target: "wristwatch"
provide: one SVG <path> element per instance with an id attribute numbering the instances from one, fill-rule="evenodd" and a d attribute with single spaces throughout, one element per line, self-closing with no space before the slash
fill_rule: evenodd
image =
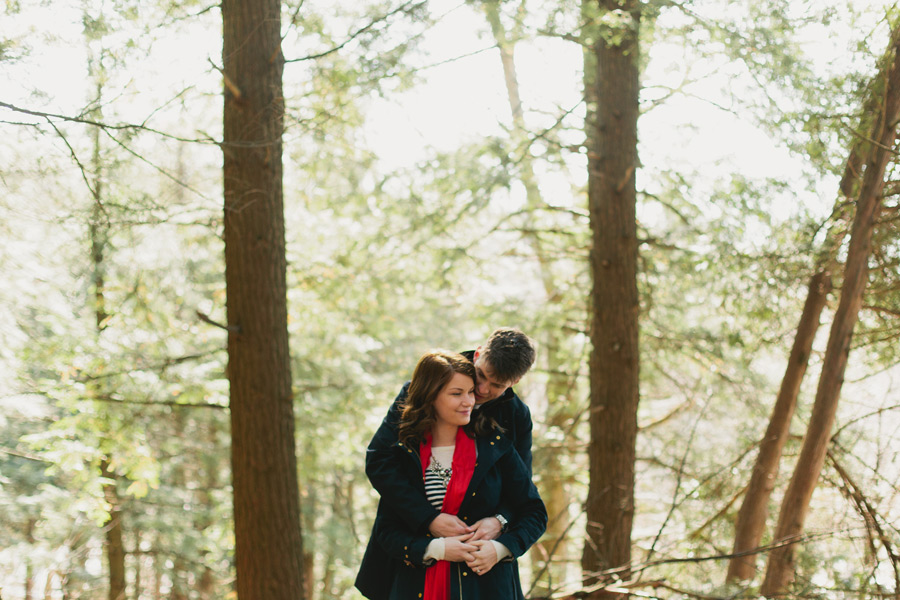
<path id="1" fill-rule="evenodd" d="M 501 526 L 501 533 L 505 532 L 508 528 L 508 521 L 503 515 L 498 513 L 493 516 L 500 522 Z"/>

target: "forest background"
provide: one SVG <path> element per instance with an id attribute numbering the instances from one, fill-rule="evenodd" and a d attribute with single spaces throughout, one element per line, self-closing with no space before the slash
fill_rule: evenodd
<path id="1" fill-rule="evenodd" d="M 347 2 L 303 0 L 281 3 L 284 80 L 283 172 L 287 307 L 306 598 L 359 598 L 352 584 L 378 500 L 363 474 L 364 447 L 420 354 L 430 348 L 471 349 L 498 325 L 518 326 L 537 340 L 539 363 L 516 389 L 535 417 L 535 480 L 551 510 L 549 533 L 521 562 L 531 597 L 563 597 L 597 582 L 582 579 L 588 520 L 591 383 L 592 246 L 585 94 L 585 2 Z M 221 7 L 201 2 L 46 1 L 6 1 L 0 40 L 0 383 L 0 594 L 4 598 L 236 598 L 222 195 L 222 95 L 233 83 L 223 76 Z M 756 598 L 775 523 L 810 421 L 850 242 L 855 196 L 845 192 L 846 173 L 888 86 L 878 87 L 898 19 L 889 2 L 661 1 L 628 4 L 641 10 L 638 168 L 635 174 L 640 380 L 628 577 L 608 576 L 638 597 Z M 897 186 L 892 159 L 886 167 L 858 323 L 824 464 L 793 561 L 795 597 L 887 598 L 900 590 L 900 419 L 897 390 L 900 305 Z M 755 574 L 745 581 L 727 575 L 739 512 L 791 353 L 810 279 L 826 262 L 835 279 L 811 351 L 771 497 Z M 609 10 L 604 19 L 627 22 L 623 11 Z"/>

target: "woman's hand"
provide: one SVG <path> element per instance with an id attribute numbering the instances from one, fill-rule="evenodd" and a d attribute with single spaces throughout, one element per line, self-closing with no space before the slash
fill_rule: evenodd
<path id="1" fill-rule="evenodd" d="M 466 543 L 472 535 L 471 533 L 458 536 L 444 538 L 444 560 L 452 562 L 465 562 L 474 561 L 475 557 L 474 553 L 477 549 L 475 545 Z"/>
<path id="2" fill-rule="evenodd" d="M 490 571 L 498 561 L 496 550 L 493 543 L 488 540 L 477 540 L 470 543 L 477 548 L 472 554 L 472 560 L 466 560 L 467 566 L 479 576 L 483 575 Z"/>

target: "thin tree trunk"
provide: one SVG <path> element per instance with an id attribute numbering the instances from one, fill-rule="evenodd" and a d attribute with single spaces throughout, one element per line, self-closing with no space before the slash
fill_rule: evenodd
<path id="1" fill-rule="evenodd" d="M 639 380 L 638 324 L 636 200 L 637 134 L 639 79 L 639 29 L 642 5 L 635 0 L 588 0 L 584 5 L 586 127 L 588 158 L 588 198 L 592 239 L 590 262 L 593 283 L 591 294 L 590 416 L 589 487 L 586 505 L 587 531 L 581 566 L 588 584 L 596 581 L 595 573 L 603 569 L 628 565 L 631 560 L 631 536 L 634 513 L 634 476 Z M 600 18 L 612 9 L 619 12 L 615 25 L 603 25 Z"/>
<path id="2" fill-rule="evenodd" d="M 25 570 L 24 589 L 25 594 L 24 596 L 24 600 L 33 600 L 32 594 L 32 590 L 34 583 L 34 567 L 30 559 L 31 558 L 26 558 Z"/>
<path id="3" fill-rule="evenodd" d="M 133 525 L 131 531 L 133 539 L 133 552 L 132 556 L 133 570 L 133 590 L 132 595 L 136 600 L 140 600 L 142 594 L 143 580 L 143 568 L 144 556 L 141 551 L 142 532 Z"/>
<path id="4" fill-rule="evenodd" d="M 86 559 L 87 549 L 82 531 L 77 530 L 66 540 L 67 552 L 67 562 L 64 573 L 60 573 L 62 600 L 72 600 L 80 596 L 83 589 L 83 580 L 78 576 L 86 571 Z"/>
<path id="5" fill-rule="evenodd" d="M 830 272 L 824 270 L 818 272 L 811 278 L 805 303 L 786 370 L 759 452 L 744 499 L 738 514 L 733 553 L 739 553 L 758 547 L 762 537 L 768 512 L 768 502 L 776 482 L 783 448 L 789 434 L 791 420 L 795 409 L 800 386 L 807 368 L 813 342 L 820 323 L 820 318 L 832 286 Z M 747 580 L 756 574 L 756 554 L 749 554 L 731 559 L 727 575 L 727 581 Z"/>
<path id="6" fill-rule="evenodd" d="M 303 500 L 303 509 L 301 519 L 305 532 L 315 530 L 316 519 L 320 512 L 319 491 L 318 482 L 314 481 L 302 488 L 301 493 Z M 304 549 L 303 561 L 304 571 L 304 582 L 307 600 L 311 600 L 314 598 L 312 582 L 315 581 L 315 554 L 308 549 Z M 314 449 L 315 440 L 306 440 L 304 456 L 313 464 L 319 464 L 319 459 Z"/>
<path id="7" fill-rule="evenodd" d="M 152 547 L 153 582 L 152 591 L 152 596 L 153 600 L 162 600 L 162 587 L 163 583 L 165 558 L 163 556 L 161 551 L 162 545 L 160 542 L 160 536 L 157 532 Z"/>
<path id="8" fill-rule="evenodd" d="M 778 476 L 780 460 L 797 401 L 800 385 L 807 369 L 812 341 L 818 330 L 819 316 L 825 305 L 832 286 L 830 273 L 837 267 L 837 254 L 846 232 L 844 221 L 850 222 L 853 199 L 857 196 L 863 163 L 866 159 L 866 148 L 872 146 L 859 137 L 851 146 L 839 186 L 839 198 L 833 225 L 829 228 L 818 259 L 818 270 L 810 280 L 807 297 L 781 387 L 767 428 L 735 526 L 734 555 L 759 547 L 768 515 L 768 504 Z M 728 583 L 751 579 L 756 575 L 756 553 L 730 559 L 727 577 Z M 883 99 L 879 86 L 875 85 L 864 100 L 862 112 L 862 129 L 871 129 L 871 116 L 878 113 Z M 886 75 L 883 71 L 878 78 L 883 80 Z"/>
<path id="9" fill-rule="evenodd" d="M 854 217 L 839 304 L 830 333 L 811 417 L 799 459 L 784 497 L 774 538 L 775 542 L 792 541 L 801 534 L 811 498 L 824 463 L 838 404 L 853 333 L 867 280 L 869 259 L 875 217 L 880 206 L 886 168 L 896 136 L 896 122 L 900 109 L 900 26 L 891 33 L 890 63 L 883 91 L 884 103 L 872 135 L 873 148 L 868 157 Z M 794 576 L 794 543 L 776 549 L 770 554 L 761 592 L 768 597 L 786 593 Z"/>
<path id="10" fill-rule="evenodd" d="M 100 128 L 95 126 L 92 130 L 92 175 L 93 185 L 91 189 L 93 200 L 89 229 L 91 248 L 92 279 L 94 291 L 94 314 L 96 335 L 101 337 L 107 323 L 105 276 L 109 229 L 108 217 L 104 203 L 104 169 L 101 151 Z M 110 456 L 102 456 L 100 463 L 100 476 L 108 481 L 102 487 L 105 501 L 109 506 L 109 517 L 104 526 L 104 540 L 109 576 L 108 600 L 123 600 L 126 595 L 126 573 L 121 504 L 116 481 L 117 475 L 111 467 L 112 463 Z M 102 53 L 90 70 L 96 81 L 96 95 L 99 106 L 103 91 Z M 92 391 L 98 397 L 106 394 L 96 383 Z M 99 109 L 92 115 L 99 119 Z"/>
<path id="11" fill-rule="evenodd" d="M 32 600 L 32 590 L 34 586 L 34 566 L 29 553 L 29 555 L 24 556 L 26 569 L 25 573 L 24 590 L 25 593 L 24 600 Z M 35 543 L 34 531 L 37 520 L 30 517 L 26 524 L 25 533 L 26 541 L 30 547 Z"/>
<path id="12" fill-rule="evenodd" d="M 109 505 L 109 518 L 104 525 L 105 537 L 105 547 L 108 561 L 109 573 L 109 585 L 108 600 L 123 600 L 126 596 L 125 548 L 124 550 L 121 503 L 117 489 L 115 473 L 110 469 L 110 461 L 105 457 L 101 462 L 101 476 L 110 481 L 103 485 L 104 498 Z"/>
<path id="13" fill-rule="evenodd" d="M 214 524 L 214 501 L 210 490 L 220 489 L 219 474 L 219 454 L 216 450 L 218 443 L 218 419 L 214 417 L 209 420 L 207 441 L 209 450 L 202 456 L 202 465 L 204 486 L 198 491 L 198 502 L 203 508 L 201 518 L 196 521 L 196 526 L 201 536 L 208 535 L 207 529 Z M 209 565 L 209 552 L 203 552 L 204 562 L 197 587 L 200 600 L 211 600 L 216 596 L 218 583 L 215 570 Z"/>
<path id="14" fill-rule="evenodd" d="M 172 561 L 172 567 L 170 571 L 171 587 L 169 593 L 169 600 L 188 600 L 188 566 L 182 551 L 178 548 Z M 188 475 L 184 461 L 174 462 L 170 477 L 171 483 L 175 489 L 188 490 Z M 173 416 L 173 439 L 185 439 L 185 420 L 186 416 L 184 411 L 176 411 Z M 190 520 L 195 524 L 195 515 L 193 511 L 187 515 L 185 521 Z M 184 532 L 179 532 L 179 536 L 185 536 Z"/>
<path id="15" fill-rule="evenodd" d="M 303 558 L 287 321 L 285 237 L 282 180 L 283 103 L 280 2 L 276 0 L 225 0 L 221 6 L 223 18 L 224 108 L 224 225 L 230 394 L 235 537 L 236 588 L 239 600 L 296 600 L 305 598 Z"/>
<path id="16" fill-rule="evenodd" d="M 554 583 L 566 580 L 566 566 L 558 557 L 567 555 L 567 514 L 571 501 L 562 466 L 562 458 L 558 452 L 542 452 L 535 451 L 534 468 L 541 475 L 543 498 L 550 516 L 545 533 L 531 551 L 533 570 L 537 578 L 531 592 L 538 597 L 550 596 Z M 518 32 L 508 32 L 502 24 L 499 0 L 490 0 L 483 3 L 483 8 L 499 51 L 513 124 L 511 135 L 516 156 L 511 157 L 517 162 L 520 182 L 526 190 L 526 210 L 537 211 L 546 206 L 537 181 L 521 97 L 514 54 Z M 560 355 L 562 343 L 559 329 L 551 329 L 544 334 L 542 346 L 546 352 L 550 376 L 547 385 L 548 406 L 544 421 L 550 427 L 567 423 L 574 417 L 571 377 L 563 372 Z M 561 295 L 554 277 L 552 260 L 548 256 L 537 231 L 529 231 L 524 235 L 536 254 L 547 303 L 559 302 Z"/>
<path id="17" fill-rule="evenodd" d="M 52 570 L 47 573 L 47 577 L 46 577 L 43 596 L 44 600 L 52 600 L 53 596 L 54 596 L 53 581 L 54 576 L 58 577 L 59 575 L 57 571 L 52 571 Z"/>

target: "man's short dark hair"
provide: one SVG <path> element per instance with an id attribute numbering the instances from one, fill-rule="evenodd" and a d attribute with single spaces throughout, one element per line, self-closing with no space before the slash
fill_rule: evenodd
<path id="1" fill-rule="evenodd" d="M 481 351 L 481 355 L 488 361 L 493 371 L 493 375 L 500 381 L 511 382 L 517 381 L 528 372 L 534 363 L 536 355 L 535 348 L 532 340 L 520 330 L 513 328 L 498 328 L 490 336 Z"/>

